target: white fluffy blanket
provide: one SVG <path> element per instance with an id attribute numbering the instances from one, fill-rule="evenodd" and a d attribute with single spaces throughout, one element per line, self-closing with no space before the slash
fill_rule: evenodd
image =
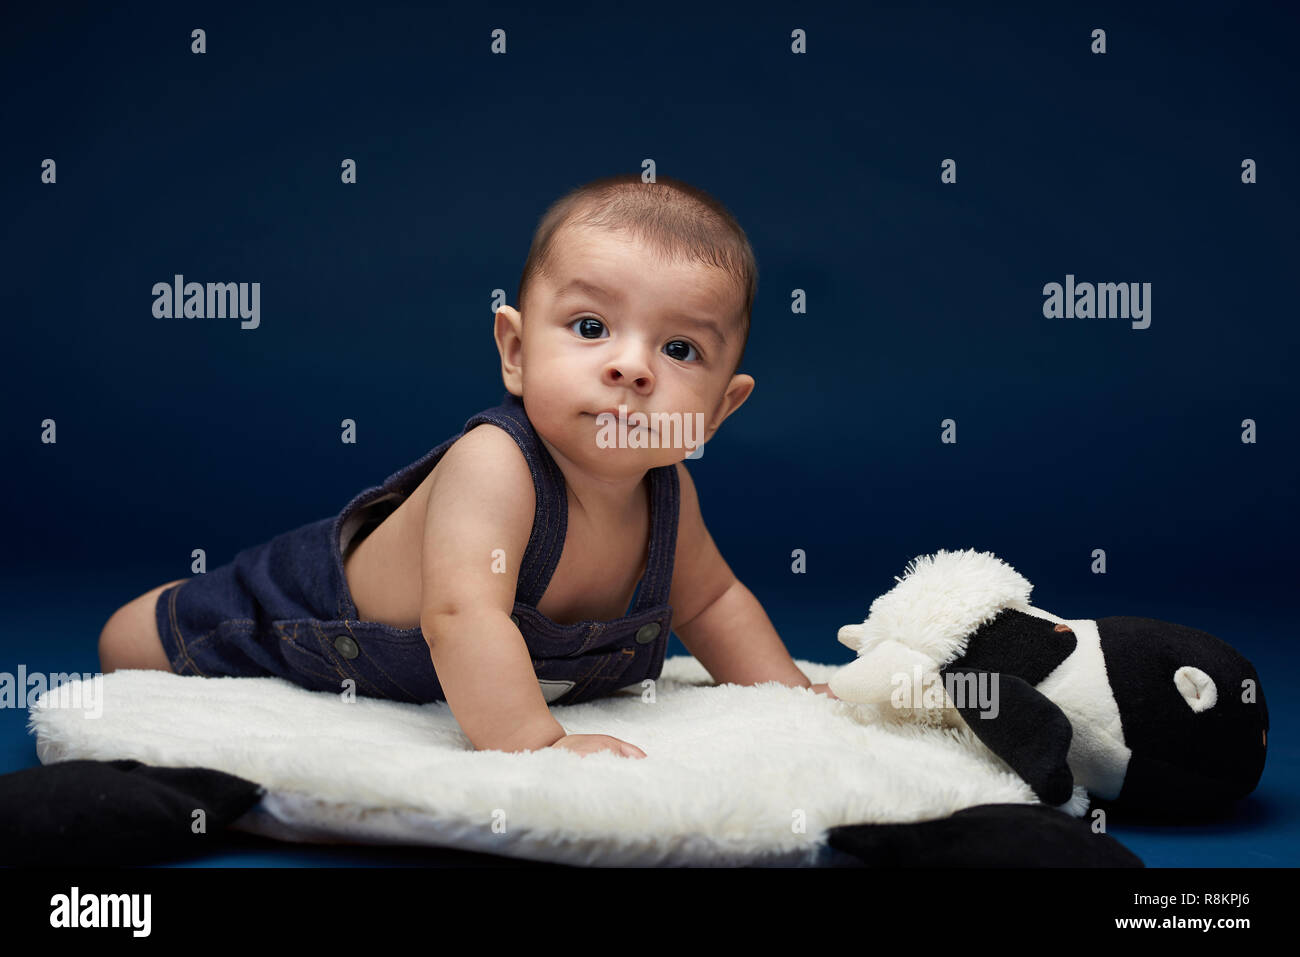
<path id="1" fill-rule="evenodd" d="M 99 677 L 102 715 L 68 706 L 67 686 L 39 699 L 28 715 L 40 761 L 136 759 L 150 765 L 211 767 L 258 782 L 269 791 L 234 827 L 290 841 L 425 844 L 570 864 L 617 866 L 672 865 L 813 865 L 826 860 L 826 829 L 840 824 L 915 822 L 944 817 L 966 807 L 990 803 L 1039 803 L 1026 784 L 964 728 L 944 729 L 891 722 L 874 709 L 771 683 L 759 686 L 715 685 L 694 657 L 668 658 L 650 703 L 635 691 L 584 704 L 551 707 L 566 731 L 610 734 L 641 747 L 647 759 L 546 750 L 517 754 L 473 750 L 445 703 L 417 705 L 307 691 L 279 678 L 203 678 L 153 671 L 122 671 Z M 839 666 L 797 661 L 813 682 L 826 682 Z M 1080 788 L 1064 812 L 1082 816 L 1088 801 Z"/>

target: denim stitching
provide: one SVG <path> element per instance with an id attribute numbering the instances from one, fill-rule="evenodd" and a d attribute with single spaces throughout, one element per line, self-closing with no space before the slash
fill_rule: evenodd
<path id="1" fill-rule="evenodd" d="M 350 679 L 359 680 L 357 676 L 348 675 L 344 672 L 334 654 L 332 647 L 327 641 L 319 624 L 311 621 L 311 628 L 316 634 L 319 646 L 319 650 L 323 652 L 327 665 L 334 668 L 339 679 L 344 680 Z"/>
<path id="2" fill-rule="evenodd" d="M 605 684 L 620 679 L 624 675 L 636 656 L 635 649 L 620 648 L 608 654 L 600 656 L 597 666 L 587 675 L 587 680 L 579 683 L 570 691 L 570 702 L 574 702 L 581 695 L 585 694 L 590 687 L 595 683 L 597 678 L 602 678 Z M 609 673 L 605 675 L 606 665 L 618 663 L 622 662 L 622 668 L 609 669 Z M 594 697 L 599 697 L 604 692 L 598 692 Z"/>
<path id="3" fill-rule="evenodd" d="M 176 598 L 179 591 L 188 582 L 183 582 L 170 590 L 169 601 L 169 622 L 177 639 L 182 661 L 187 662 L 194 672 L 202 676 L 206 676 L 198 667 L 188 651 L 179 624 L 176 608 Z"/>
<path id="4" fill-rule="evenodd" d="M 321 627 L 313 623 L 313 627 L 317 634 L 321 647 L 326 653 L 330 665 L 335 668 L 343 679 L 353 679 L 359 686 L 363 685 L 371 690 L 372 696 L 392 700 L 375 686 L 371 680 L 360 674 L 350 660 L 342 658 L 327 639 Z M 344 667 L 353 674 L 345 674 Z M 344 662 L 341 667 L 340 661 Z"/>
<path id="5" fill-rule="evenodd" d="M 663 548 L 654 546 L 662 544 L 658 540 L 663 537 L 659 534 L 662 523 L 658 520 L 662 518 L 662 501 L 660 475 L 656 474 L 652 479 L 653 485 L 652 493 L 655 522 L 651 529 L 653 555 L 647 562 L 648 566 L 646 575 L 647 583 L 656 594 L 658 593 L 660 567 L 662 562 Z"/>
<path id="6" fill-rule="evenodd" d="M 534 604 L 539 603 L 544 595 L 558 561 L 554 556 L 557 524 L 552 514 L 552 488 L 547 486 L 546 478 L 539 467 L 539 457 L 532 437 L 520 422 L 507 416 L 503 424 L 526 458 L 535 492 L 535 509 L 534 526 L 521 563 L 528 570 L 526 594 Z M 534 551 L 534 560 L 530 563 L 528 553 Z"/>
<path id="7" fill-rule="evenodd" d="M 226 619 L 215 628 L 196 639 L 192 639 L 187 645 L 192 652 L 200 645 L 219 634 L 224 627 L 233 623 L 247 623 L 249 627 L 238 629 L 231 637 L 240 638 L 251 636 L 254 632 L 254 621 L 250 619 Z M 217 663 L 229 668 L 225 663 L 218 659 Z M 214 646 L 208 644 L 208 651 Z M 209 673 L 204 676 L 215 676 Z M 221 674 L 227 674 L 224 670 Z"/>
<path id="8" fill-rule="evenodd" d="M 538 591 L 543 587 L 540 582 L 541 570 L 549 560 L 550 548 L 544 554 L 540 551 L 545 543 L 542 539 L 548 524 L 547 497 L 528 446 L 528 439 L 519 423 L 512 416 L 499 414 L 496 410 L 492 410 L 482 419 L 505 430 L 519 448 L 527 462 L 535 494 L 535 510 L 533 526 L 520 563 L 525 598 L 534 604 L 542 598 Z M 529 560 L 531 551 L 534 560 Z"/>
<path id="9" fill-rule="evenodd" d="M 279 632 L 281 639 L 285 641 L 299 654 L 308 656 L 309 660 L 316 660 L 311 658 L 311 650 L 298 642 L 298 630 L 300 622 L 295 621 L 292 625 L 292 636 L 286 635 L 286 628 L 284 624 L 279 622 L 273 623 L 273 627 Z M 317 670 L 299 662 L 289 663 L 290 670 L 297 673 L 308 674 L 322 679 L 327 683 L 336 683 L 339 676 L 337 672 L 333 675 Z"/>
<path id="10" fill-rule="evenodd" d="M 197 638 L 192 639 L 187 643 L 189 649 L 193 649 L 216 635 L 223 627 L 235 624 L 247 624 L 248 628 L 240 629 L 237 633 L 238 635 L 251 634 L 256 623 L 254 619 L 238 618 L 240 619 L 226 619 L 222 621 L 213 629 Z"/>
<path id="11" fill-rule="evenodd" d="M 608 656 L 602 655 L 597 657 L 591 669 L 575 680 L 574 687 L 569 691 L 570 701 L 582 694 L 595 678 L 597 674 L 604 666 L 608 660 Z"/>
<path id="12" fill-rule="evenodd" d="M 339 678 L 345 680 L 351 676 L 347 675 L 340 666 L 338 662 L 333 655 L 332 649 L 328 644 L 319 623 L 313 621 L 309 623 L 311 628 L 315 633 L 318 642 L 319 648 L 323 655 L 327 664 L 335 669 Z"/>
<path id="13" fill-rule="evenodd" d="M 636 615 L 645 609 L 646 602 L 656 596 L 655 569 L 663 558 L 663 552 L 668 545 L 660 531 L 663 527 L 663 497 L 659 493 L 663 473 L 658 468 L 650 469 L 650 528 L 649 541 L 646 545 L 646 561 L 645 568 L 637 582 L 637 592 L 632 603 L 632 614 Z"/>
<path id="14" fill-rule="evenodd" d="M 636 656 L 636 649 L 626 648 L 618 648 L 600 656 L 599 665 L 589 674 L 589 680 L 579 686 L 576 690 L 583 691 L 600 679 L 607 681 L 614 680 L 622 676 Z M 606 666 L 620 664 L 622 667 L 610 668 Z"/>
<path id="15" fill-rule="evenodd" d="M 353 633 L 351 625 L 345 620 L 343 624 L 356 643 L 359 651 L 358 659 L 364 659 L 372 665 L 374 669 L 384 676 L 396 687 L 409 697 L 418 701 L 419 696 L 406 688 L 383 668 L 374 656 L 367 654 L 364 643 Z"/>
<path id="16" fill-rule="evenodd" d="M 337 682 L 337 676 L 318 671 L 309 667 L 295 664 L 292 667 L 294 671 L 294 677 L 286 679 L 302 687 L 306 687 L 302 681 L 296 679 L 304 675 L 310 675 L 321 679 L 327 684 L 332 684 Z M 295 646 L 300 652 L 305 650 L 299 646 Z M 318 690 L 309 688 L 307 690 Z"/>
<path id="17" fill-rule="evenodd" d="M 286 635 L 286 625 L 278 622 L 272 624 L 280 635 L 281 639 L 285 641 L 299 653 L 310 657 L 312 653 L 310 649 L 298 641 L 298 630 L 300 622 L 294 621 L 292 625 L 292 635 Z M 327 682 L 334 682 L 339 676 L 336 665 L 336 674 L 332 675 L 327 673 L 318 671 L 300 663 L 290 663 L 289 666 L 292 671 L 312 675 L 323 679 Z M 326 659 L 326 663 L 333 666 L 333 662 Z"/>
<path id="18" fill-rule="evenodd" d="M 541 601 L 562 556 L 563 543 L 567 536 L 567 499 L 564 493 L 563 475 L 540 442 L 522 407 L 510 407 L 505 410 L 490 410 L 490 420 L 504 428 L 520 448 L 526 459 L 534 486 L 536 503 L 534 526 L 522 563 L 524 569 L 531 569 L 526 575 L 525 596 L 535 605 Z M 529 561 L 529 552 L 534 552 L 533 561 Z"/>
<path id="19" fill-rule="evenodd" d="M 292 674 L 308 674 L 322 679 L 327 682 L 333 681 L 337 677 L 316 670 L 301 663 L 289 661 L 286 654 L 286 663 Z M 297 652 L 310 658 L 311 652 L 296 641 L 298 624 L 294 623 L 293 630 L 294 640 L 286 637 L 284 627 L 276 622 L 274 626 L 284 641 Z M 304 686 L 302 682 L 288 676 L 278 676 L 283 677 L 300 686 Z"/>
<path id="20" fill-rule="evenodd" d="M 655 551 L 653 567 L 648 573 L 648 584 L 655 604 L 660 604 L 667 598 L 663 593 L 666 572 L 671 563 L 676 548 L 676 510 L 672 484 L 677 478 L 674 466 L 667 466 L 669 473 L 658 471 L 655 477 L 655 538 L 660 547 Z"/>
<path id="21" fill-rule="evenodd" d="M 279 634 L 281 639 L 296 651 L 305 655 L 309 655 L 310 651 L 300 645 L 297 641 L 298 622 L 293 622 L 292 637 L 286 635 L 286 627 L 281 623 L 273 621 L 273 626 Z M 299 663 L 288 663 L 286 658 L 290 671 L 309 674 L 330 681 L 335 677 L 315 670 Z"/>

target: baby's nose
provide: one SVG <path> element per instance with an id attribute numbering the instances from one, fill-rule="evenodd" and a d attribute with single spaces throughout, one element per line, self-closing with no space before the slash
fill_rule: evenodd
<path id="1" fill-rule="evenodd" d="M 627 383 L 629 380 L 639 388 L 643 388 L 652 381 L 652 377 L 647 369 L 642 365 L 637 365 L 633 362 L 617 362 L 610 365 L 607 370 L 607 378 L 614 383 Z"/>

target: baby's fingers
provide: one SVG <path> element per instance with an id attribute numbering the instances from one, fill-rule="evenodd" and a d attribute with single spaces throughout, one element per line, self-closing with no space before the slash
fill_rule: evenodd
<path id="1" fill-rule="evenodd" d="M 627 742 L 619 741 L 619 753 L 624 757 L 643 758 L 648 757 L 641 749 Z"/>

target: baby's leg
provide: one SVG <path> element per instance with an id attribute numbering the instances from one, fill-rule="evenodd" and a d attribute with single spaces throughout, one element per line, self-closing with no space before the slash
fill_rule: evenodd
<path id="1" fill-rule="evenodd" d="M 146 669 L 168 671 L 172 670 L 162 647 L 156 621 L 156 607 L 160 592 L 186 579 L 180 579 L 158 586 L 134 599 L 114 612 L 102 630 L 98 645 L 102 672 L 106 674 L 119 669 Z"/>

